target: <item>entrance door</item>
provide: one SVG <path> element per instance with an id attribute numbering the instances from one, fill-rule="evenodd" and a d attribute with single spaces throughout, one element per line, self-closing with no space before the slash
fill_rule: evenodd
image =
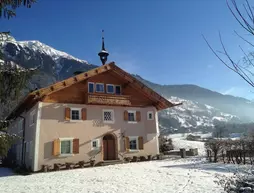
<path id="1" fill-rule="evenodd" d="M 115 146 L 116 148 L 115 140 L 114 136 L 110 134 L 103 136 L 103 149 L 104 160 L 115 160 L 116 158 L 116 150 Z"/>

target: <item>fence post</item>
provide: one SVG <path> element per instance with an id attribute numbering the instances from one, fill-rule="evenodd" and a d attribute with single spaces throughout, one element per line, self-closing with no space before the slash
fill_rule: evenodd
<path id="1" fill-rule="evenodd" d="M 181 150 L 180 148 L 180 152 L 181 158 L 185 158 L 186 156 L 186 151 L 183 147 Z"/>

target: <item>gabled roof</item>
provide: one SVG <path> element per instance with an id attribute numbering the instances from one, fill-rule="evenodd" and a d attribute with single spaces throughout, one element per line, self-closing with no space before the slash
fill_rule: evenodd
<path id="1" fill-rule="evenodd" d="M 155 107 L 159 110 L 165 109 L 171 107 L 177 106 L 183 104 L 181 103 L 177 104 L 173 104 L 163 97 L 148 87 L 140 81 L 131 75 L 120 68 L 113 62 L 110 63 L 105 65 L 103 65 L 98 67 L 94 69 L 88 71 L 69 78 L 58 82 L 47 87 L 36 90 L 28 94 L 17 106 L 7 118 L 7 120 L 11 119 L 15 117 L 21 113 L 27 108 L 31 107 L 39 101 L 43 100 L 44 97 L 55 92 L 63 89 L 80 82 L 89 78 L 108 71 L 112 71 L 120 76 L 118 78 L 122 78 L 131 83 L 130 85 L 141 92 L 152 101 L 154 102 Z"/>

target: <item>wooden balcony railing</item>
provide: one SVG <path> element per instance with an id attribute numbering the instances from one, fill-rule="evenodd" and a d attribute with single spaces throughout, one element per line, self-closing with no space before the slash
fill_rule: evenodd
<path id="1" fill-rule="evenodd" d="M 131 105 L 130 96 L 126 95 L 113 95 L 107 94 L 93 93 L 89 93 L 88 96 L 87 101 L 88 99 L 88 104 L 93 104 L 110 105 L 129 106 Z"/>

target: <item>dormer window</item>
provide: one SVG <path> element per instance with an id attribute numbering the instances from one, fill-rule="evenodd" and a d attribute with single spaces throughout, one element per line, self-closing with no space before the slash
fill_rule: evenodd
<path id="1" fill-rule="evenodd" d="M 107 85 L 107 93 L 112 94 L 114 94 L 114 85 L 108 84 Z"/>
<path id="2" fill-rule="evenodd" d="M 104 91 L 104 84 L 102 83 L 96 83 L 96 92 L 98 92 L 103 93 Z"/>
<path id="3" fill-rule="evenodd" d="M 121 95 L 121 86 L 117 85 L 115 87 L 115 94 L 117 95 Z"/>

